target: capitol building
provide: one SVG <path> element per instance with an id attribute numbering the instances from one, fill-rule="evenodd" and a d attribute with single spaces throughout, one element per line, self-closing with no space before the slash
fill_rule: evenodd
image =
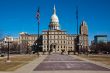
<path id="1" fill-rule="evenodd" d="M 19 40 L 19 42 L 21 45 L 22 52 L 25 46 L 22 44 L 27 43 L 28 43 L 29 46 L 36 45 L 38 45 L 41 51 L 47 51 L 51 49 L 52 49 L 53 52 L 60 52 L 62 49 L 66 51 L 74 51 L 76 48 L 78 44 L 79 50 L 80 48 L 84 49 L 88 49 L 88 30 L 87 23 L 83 20 L 80 25 L 79 30 L 80 31 L 78 35 L 74 34 L 67 34 L 67 31 L 61 30 L 58 16 L 57 15 L 55 6 L 54 5 L 53 12 L 53 13 L 50 19 L 49 26 L 48 24 L 48 28 L 47 30 L 43 30 L 42 32 L 43 33 L 39 35 L 39 39 L 38 36 L 38 34 L 33 34 L 23 33 L 25 32 L 20 33 Z M 78 36 L 78 40 L 77 42 L 77 38 Z"/>

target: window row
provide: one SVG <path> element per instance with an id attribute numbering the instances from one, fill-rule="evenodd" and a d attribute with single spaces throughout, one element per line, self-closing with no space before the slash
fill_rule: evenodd
<path id="1" fill-rule="evenodd" d="M 68 37 L 68 40 L 74 40 L 76 38 L 72 37 Z"/>
<path id="2" fill-rule="evenodd" d="M 61 46 L 56 46 L 56 48 L 64 48 L 64 49 L 68 47 L 64 46 L 60 45 Z M 43 48 L 48 48 L 48 45 L 44 45 Z"/>
<path id="3" fill-rule="evenodd" d="M 46 32 L 43 32 L 43 34 L 67 34 L 64 32 L 48 32 L 50 33 Z"/>
<path id="4" fill-rule="evenodd" d="M 68 43 L 69 44 L 74 44 L 74 42 L 72 41 L 67 41 L 69 42 L 63 41 L 59 41 L 55 40 L 51 41 L 50 39 L 49 43 L 54 43 L 64 44 Z M 47 44 L 48 43 L 45 39 L 43 42 L 45 44 Z"/>
<path id="5" fill-rule="evenodd" d="M 50 35 L 49 34 L 49 39 L 66 39 L 66 36 L 62 36 L 56 35 L 57 36 L 53 35 L 54 36 Z M 43 36 L 43 39 L 47 39 L 48 37 L 47 36 Z"/>
<path id="6" fill-rule="evenodd" d="M 36 40 L 38 38 L 36 37 L 21 37 L 22 40 Z"/>
<path id="7" fill-rule="evenodd" d="M 55 40 L 51 41 L 50 39 L 49 43 L 57 43 L 66 44 L 66 41 L 59 41 Z M 43 42 L 44 44 L 48 43 L 48 41 L 44 40 Z"/>

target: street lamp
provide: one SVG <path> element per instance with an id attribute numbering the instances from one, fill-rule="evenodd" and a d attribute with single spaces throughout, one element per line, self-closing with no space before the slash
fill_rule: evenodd
<path id="1" fill-rule="evenodd" d="M 2 44 L 2 43 L 0 43 L 0 52 L 1 54 Z"/>
<path id="2" fill-rule="evenodd" d="M 80 47 L 81 45 L 80 49 L 80 53 L 84 52 L 83 51 L 83 42 L 81 42 Z"/>
<path id="3" fill-rule="evenodd" d="M 29 54 L 29 47 L 30 45 L 27 40 L 26 45 L 26 49 L 27 47 L 26 52 L 26 54 Z"/>
<path id="4" fill-rule="evenodd" d="M 7 36 L 7 40 L 5 40 L 5 44 L 6 42 L 8 44 L 7 53 L 7 58 L 6 62 L 11 62 L 10 59 L 10 43 L 12 43 L 9 36 L 8 38 Z"/>
<path id="5" fill-rule="evenodd" d="M 38 57 L 39 55 L 39 44 L 37 43 L 35 43 L 36 50 Z"/>

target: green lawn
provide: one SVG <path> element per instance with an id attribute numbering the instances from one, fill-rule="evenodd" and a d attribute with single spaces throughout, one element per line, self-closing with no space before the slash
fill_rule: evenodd
<path id="1" fill-rule="evenodd" d="M 6 62 L 6 58 L 2 59 L 0 59 L 0 71 L 13 71 L 22 66 L 29 63 L 30 62 L 37 58 L 37 56 L 35 55 L 22 55 L 20 56 L 11 57 L 10 59 L 12 61 L 9 63 Z"/>
<path id="2" fill-rule="evenodd" d="M 100 62 L 105 64 L 110 65 L 110 54 L 109 56 L 107 55 L 88 55 L 90 56 L 85 55 L 81 55 L 79 56 L 93 61 L 95 61 Z"/>

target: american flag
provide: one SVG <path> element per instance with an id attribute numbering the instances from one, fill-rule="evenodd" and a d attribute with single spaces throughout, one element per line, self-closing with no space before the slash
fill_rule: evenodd
<path id="1" fill-rule="evenodd" d="M 40 24 L 40 8 L 38 8 L 37 12 L 36 17 L 38 21 L 38 24 Z"/>

